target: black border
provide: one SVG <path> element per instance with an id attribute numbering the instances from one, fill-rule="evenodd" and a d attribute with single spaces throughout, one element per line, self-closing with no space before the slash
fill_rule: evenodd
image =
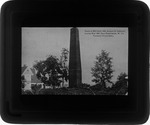
<path id="1" fill-rule="evenodd" d="M 25 123 L 142 123 L 146 121 L 149 113 L 148 108 L 148 56 L 149 39 L 148 35 L 149 31 L 149 11 L 146 5 L 140 2 L 131 1 L 123 2 L 115 1 L 107 3 L 107 2 L 92 1 L 88 2 L 82 1 L 71 1 L 73 2 L 66 1 L 22 2 L 12 1 L 7 3 L 3 6 L 1 15 L 2 19 L 1 23 L 3 33 L 1 31 L 2 43 L 4 49 L 2 50 L 3 54 L 2 59 L 3 74 L 2 93 L 2 102 L 1 111 L 2 117 L 6 122 Z M 129 96 L 56 96 L 47 96 L 35 95 L 31 96 L 21 95 L 21 85 L 20 81 L 21 77 L 21 27 L 75 27 L 128 27 L 129 39 L 129 67 L 128 71 L 129 79 Z M 90 5 L 91 9 L 88 9 Z"/>

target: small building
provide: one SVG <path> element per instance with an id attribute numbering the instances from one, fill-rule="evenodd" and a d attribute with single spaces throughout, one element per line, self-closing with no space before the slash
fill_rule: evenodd
<path id="1" fill-rule="evenodd" d="M 43 83 L 37 78 L 36 74 L 36 70 L 34 68 L 30 68 L 30 67 L 24 65 L 22 68 L 22 72 L 21 76 L 24 76 L 24 81 L 25 85 L 24 90 L 31 90 L 31 85 L 37 84 L 41 84 L 43 89 L 43 84 L 45 83 Z"/>

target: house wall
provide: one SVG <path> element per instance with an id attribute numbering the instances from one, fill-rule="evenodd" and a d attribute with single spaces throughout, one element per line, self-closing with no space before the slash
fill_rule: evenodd
<path id="1" fill-rule="evenodd" d="M 26 81 L 29 82 L 31 82 L 31 75 L 29 74 L 25 74 L 24 76 Z"/>

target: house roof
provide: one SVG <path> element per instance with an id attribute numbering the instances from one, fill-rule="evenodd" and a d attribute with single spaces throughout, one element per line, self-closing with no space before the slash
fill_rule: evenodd
<path id="1" fill-rule="evenodd" d="M 41 83 L 41 81 L 37 78 L 36 74 L 34 75 L 32 75 L 31 78 L 31 83 Z"/>
<path id="2" fill-rule="evenodd" d="M 38 79 L 36 75 L 36 70 L 33 68 L 31 68 L 31 70 L 33 74 L 31 77 L 31 83 L 41 83 L 41 80 Z"/>
<path id="3" fill-rule="evenodd" d="M 23 66 L 21 70 L 22 75 L 23 73 L 27 67 L 28 66 L 24 65 Z"/>
<path id="4" fill-rule="evenodd" d="M 32 68 L 27 67 L 22 74 L 23 75 L 29 74 L 27 75 L 31 74 L 29 75 L 34 75 L 31 69 Z"/>

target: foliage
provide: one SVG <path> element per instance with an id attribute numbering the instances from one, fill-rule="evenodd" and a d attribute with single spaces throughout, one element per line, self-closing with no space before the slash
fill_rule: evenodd
<path id="1" fill-rule="evenodd" d="M 24 88 L 25 86 L 25 78 L 23 74 L 21 77 L 21 88 Z"/>
<path id="2" fill-rule="evenodd" d="M 23 91 L 22 89 L 22 95 L 33 95 L 32 91 L 28 90 Z"/>
<path id="3" fill-rule="evenodd" d="M 125 95 L 128 91 L 128 83 L 127 74 L 126 73 L 122 73 L 118 76 L 117 81 L 112 87 L 112 88 L 110 89 L 114 91 L 116 95 Z"/>
<path id="4" fill-rule="evenodd" d="M 63 68 L 68 68 L 68 65 L 66 64 L 68 60 L 69 53 L 68 49 L 64 48 L 62 48 L 60 59 L 60 63 Z"/>
<path id="5" fill-rule="evenodd" d="M 66 80 L 67 82 L 68 78 L 68 68 L 66 63 L 68 59 L 68 55 L 69 51 L 67 49 L 63 48 L 62 50 L 62 54 L 61 55 L 60 60 L 55 56 L 51 55 L 45 60 L 39 61 L 38 60 L 34 66 L 33 66 L 37 71 L 36 76 L 37 74 L 37 78 L 41 80 L 44 84 L 48 85 L 52 85 L 54 89 L 56 86 L 60 86 L 60 84 Z"/>
<path id="6" fill-rule="evenodd" d="M 39 92 L 42 87 L 42 86 L 43 85 L 39 84 L 32 85 L 34 84 L 31 85 L 32 93 L 37 94 L 39 94 Z"/>
<path id="7" fill-rule="evenodd" d="M 46 90 L 42 89 L 40 92 L 40 94 L 43 95 L 93 95 L 93 94 L 89 89 L 79 88 L 57 88 L 55 89 L 44 89 Z"/>
<path id="8" fill-rule="evenodd" d="M 47 84 L 55 86 L 58 82 L 58 77 L 57 79 L 58 75 L 58 71 L 61 69 L 59 69 L 59 65 L 58 58 L 54 57 L 56 56 L 50 55 L 47 59 L 42 61 L 36 62 L 36 63 L 33 67 L 37 70 L 37 74 L 36 74 L 38 79 L 39 79 L 45 84 Z"/>
<path id="9" fill-rule="evenodd" d="M 120 73 L 120 74 L 117 79 L 117 81 L 125 81 L 127 79 L 128 75 L 125 73 Z"/>
<path id="10" fill-rule="evenodd" d="M 90 86 L 90 85 L 86 83 L 82 83 L 80 86 L 80 88 L 89 88 Z"/>
<path id="11" fill-rule="evenodd" d="M 62 83 L 64 87 L 64 81 L 68 81 L 69 77 L 68 72 L 69 74 L 69 68 L 67 63 L 68 61 L 69 56 L 69 52 L 68 49 L 64 48 L 62 48 L 60 59 L 60 63 L 62 71 Z"/>
<path id="12" fill-rule="evenodd" d="M 109 57 L 109 52 L 107 52 L 104 50 L 102 50 L 100 54 L 97 56 L 96 55 L 96 60 L 93 68 L 91 68 L 92 77 L 94 77 L 94 79 L 92 81 L 99 84 L 104 88 L 106 88 L 106 84 L 107 82 L 112 83 L 111 80 L 111 79 L 113 76 L 114 69 L 113 71 L 112 66 L 113 66 L 112 63 L 112 57 Z"/>
<path id="13" fill-rule="evenodd" d="M 90 88 L 95 91 L 102 91 L 104 88 L 103 89 L 101 84 L 97 84 L 90 87 Z"/>

